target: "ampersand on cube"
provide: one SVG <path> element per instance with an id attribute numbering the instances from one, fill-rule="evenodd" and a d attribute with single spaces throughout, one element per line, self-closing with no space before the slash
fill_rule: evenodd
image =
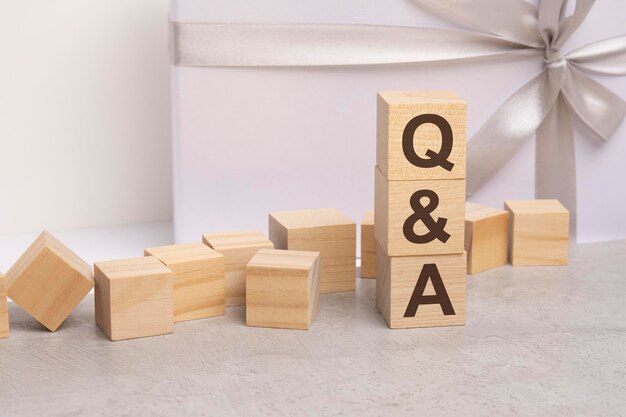
<path id="1" fill-rule="evenodd" d="M 439 203 L 439 197 L 434 191 L 426 189 L 416 191 L 411 197 L 410 202 L 411 207 L 415 212 L 406 219 L 403 228 L 403 233 L 406 239 L 413 243 L 419 244 L 423 244 L 431 242 L 437 239 L 444 243 L 451 237 L 444 229 L 447 223 L 447 218 L 440 217 L 435 221 L 431 215 Z M 419 220 L 429 229 L 427 233 L 420 235 L 416 234 L 414 230 L 414 226 Z M 426 198 L 430 201 L 425 206 L 421 204 L 421 198 Z"/>

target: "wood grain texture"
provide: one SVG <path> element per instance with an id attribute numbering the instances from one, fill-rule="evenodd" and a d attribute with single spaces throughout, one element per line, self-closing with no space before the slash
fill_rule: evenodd
<path id="1" fill-rule="evenodd" d="M 85 262 L 48 232 L 43 231 L 6 274 L 8 296 L 34 318 L 51 331 L 56 331 L 83 298 L 87 295 L 94 285 L 93 275 L 91 266 Z"/>
<path id="2" fill-rule="evenodd" d="M 361 278 L 376 278 L 376 244 L 374 232 L 374 211 L 370 211 L 365 214 L 361 223 L 361 265 L 360 274 Z"/>
<path id="3" fill-rule="evenodd" d="M 218 316 L 225 314 L 225 269 L 224 256 L 215 250 L 202 243 L 190 243 L 144 249 L 145 256 L 155 256 L 174 273 L 173 292 L 174 322 L 178 322 Z"/>
<path id="4" fill-rule="evenodd" d="M 506 264 L 508 260 L 509 228 L 509 212 L 474 203 L 466 202 L 465 229 L 465 249 L 467 253 L 467 266 L 469 274 L 475 274 Z"/>
<path id="5" fill-rule="evenodd" d="M 446 255 L 399 257 L 388 257 L 379 245 L 377 251 L 376 304 L 378 309 L 390 328 L 405 328 L 464 325 L 466 317 L 466 253 Z M 425 264 L 436 264 L 446 291 L 454 309 L 454 315 L 444 315 L 441 306 L 437 304 L 427 304 L 419 306 L 414 317 L 404 317 L 408 305 L 414 290 L 421 271 Z M 430 280 L 423 294 L 428 295 L 434 295 L 434 290 Z"/>
<path id="6" fill-rule="evenodd" d="M 136 258 L 100 262 L 94 263 L 95 279 L 95 315 L 96 323 L 109 338 L 114 341 L 166 334 L 173 332 L 173 284 L 174 276 L 171 270 L 153 256 L 147 256 Z"/>
<path id="7" fill-rule="evenodd" d="M 0 273 L 0 339 L 9 337 L 9 325 L 8 308 L 7 299 L 6 284 L 6 280 L 4 275 Z"/>
<path id="8" fill-rule="evenodd" d="M 507 200 L 503 206 L 510 212 L 510 237 L 509 258 L 512 265 L 519 266 L 564 265 L 568 263 L 569 227 L 569 211 L 557 200 Z"/>
<path id="9" fill-rule="evenodd" d="M 330 293 L 348 291 L 354 291 L 356 287 L 356 223 L 337 209 L 329 208 L 325 209 L 317 209 L 275 212 L 269 213 L 269 236 L 277 249 L 283 249 L 303 251 L 312 251 L 320 253 L 320 279 L 321 293 Z"/>
<path id="10" fill-rule="evenodd" d="M 466 165 L 466 134 L 467 104 L 454 93 L 446 91 L 403 91 L 401 92 L 378 92 L 377 107 L 377 151 L 376 162 L 383 173 L 389 180 L 452 179 L 465 179 Z M 411 119 L 422 114 L 433 114 L 443 117 L 449 124 L 452 130 L 453 138 L 452 151 L 447 159 L 454 165 L 450 171 L 439 166 L 427 169 L 416 167 L 406 157 L 403 151 L 402 139 L 405 128 Z M 417 155 L 425 159 L 430 158 L 425 154 L 429 149 L 438 154 L 442 147 L 442 135 L 438 127 L 433 124 L 427 123 L 417 128 L 413 136 L 413 146 Z"/>
<path id="11" fill-rule="evenodd" d="M 216 250 L 224 256 L 225 266 L 225 282 L 226 306 L 245 305 L 246 300 L 246 296 L 245 281 L 246 283 L 245 271 L 246 265 L 259 249 L 269 249 L 274 248 L 273 244 L 261 231 L 255 230 L 209 233 L 203 234 L 203 243 Z"/>
<path id="12" fill-rule="evenodd" d="M 309 329 L 319 312 L 320 278 L 320 252 L 266 249 L 262 249 L 251 259 L 246 268 L 246 325 L 256 327 L 267 327 L 293 329 Z"/>
<path id="13" fill-rule="evenodd" d="M 388 181 L 379 169 L 376 169 L 375 180 L 375 232 L 376 240 L 389 256 L 411 256 L 456 253 L 462 253 L 464 248 L 465 180 L 432 180 L 410 181 Z M 404 225 L 408 218 L 413 215 L 414 211 L 410 203 L 411 197 L 417 190 L 433 190 L 439 198 L 438 206 L 429 214 L 435 221 L 440 217 L 448 219 L 443 231 L 451 235 L 445 243 L 438 239 L 422 244 L 417 244 L 407 240 L 403 232 Z M 421 220 L 414 223 L 413 229 L 416 234 L 423 235 L 430 231 Z M 428 201 L 421 204 L 427 205 Z"/>

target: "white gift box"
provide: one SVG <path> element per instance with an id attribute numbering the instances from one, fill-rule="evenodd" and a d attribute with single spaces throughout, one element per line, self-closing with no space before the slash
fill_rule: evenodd
<path id="1" fill-rule="evenodd" d="M 383 90 L 453 90 L 468 102 L 468 130 L 469 139 L 509 96 L 542 70 L 543 62 L 537 56 L 513 57 L 430 64 L 311 68 L 228 68 L 172 66 L 174 159 L 174 220 L 177 241 L 195 241 L 205 231 L 253 228 L 267 230 L 268 211 L 323 207 L 337 207 L 358 222 L 373 205 L 376 127 L 376 92 Z M 255 23 L 333 23 L 439 27 L 456 27 L 408 0 L 327 0 L 304 1 L 280 0 L 245 1 L 222 0 L 171 0 L 171 19 L 176 22 Z M 626 194 L 621 189 L 620 180 L 626 180 L 626 122 L 621 126 L 609 142 L 601 144 L 574 122 L 577 158 L 578 242 L 626 238 Z M 470 200 L 501 208 L 505 199 L 534 199 L 534 139 L 530 141 Z M 563 51 L 597 40 L 623 34 L 624 2 L 598 2 Z M 626 99 L 626 77 L 592 76 L 621 97 Z"/>

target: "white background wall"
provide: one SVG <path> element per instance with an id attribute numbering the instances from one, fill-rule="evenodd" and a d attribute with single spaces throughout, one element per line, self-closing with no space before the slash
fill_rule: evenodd
<path id="1" fill-rule="evenodd" d="M 105 2 L 25 0 L 0 0 L 0 176 L 0 235 L 34 232 L 46 227 L 53 230 L 170 220 L 172 214 L 169 81 L 167 37 L 168 0 L 109 0 Z M 580 230 L 595 240 L 621 238 L 626 232 L 625 217 L 621 214 L 626 203 L 626 194 L 603 185 L 607 178 L 623 180 L 622 156 L 626 145 L 626 128 L 624 124 L 611 141 L 601 146 L 584 137 L 577 136 L 579 196 L 579 215 L 599 220 Z M 572 38 L 566 50 L 583 43 L 622 33 L 623 2 L 596 2 L 587 20 Z M 510 190 L 532 189 L 533 176 L 514 182 L 507 180 L 519 172 L 532 173 L 532 166 L 526 166 L 524 161 L 532 161 L 533 149 L 531 141 L 486 188 L 478 197 L 479 201 L 498 206 L 503 198 L 519 197 Z M 211 17 L 273 21 L 278 11 L 242 0 L 238 2 L 209 0 Z M 624 97 L 624 77 L 593 77 Z M 486 117 L 508 95 L 502 92 L 498 100 L 485 107 L 473 106 L 469 111 Z M 377 0 L 362 0 L 360 14 Z M 341 11 L 341 4 L 332 2 L 334 9 Z M 332 10 L 328 7 L 316 6 L 316 10 Z M 380 23 L 387 23 L 385 16 L 379 16 Z M 472 132 L 479 126 L 469 124 Z"/>
<path id="2" fill-rule="evenodd" d="M 75 0 L 0 0 L 0 200 L 0 235 L 28 232 L 44 228 L 60 229 L 167 220 L 171 218 L 171 163 L 170 138 L 167 0 L 109 0 L 100 2 Z"/>

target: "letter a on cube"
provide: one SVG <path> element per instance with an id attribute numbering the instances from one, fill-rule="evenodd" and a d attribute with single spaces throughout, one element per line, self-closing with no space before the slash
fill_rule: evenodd
<path id="1" fill-rule="evenodd" d="M 379 245 L 377 251 L 377 271 L 376 305 L 390 328 L 405 328 L 460 325 L 465 324 L 466 312 L 466 254 L 437 255 L 427 256 L 388 257 Z"/>

